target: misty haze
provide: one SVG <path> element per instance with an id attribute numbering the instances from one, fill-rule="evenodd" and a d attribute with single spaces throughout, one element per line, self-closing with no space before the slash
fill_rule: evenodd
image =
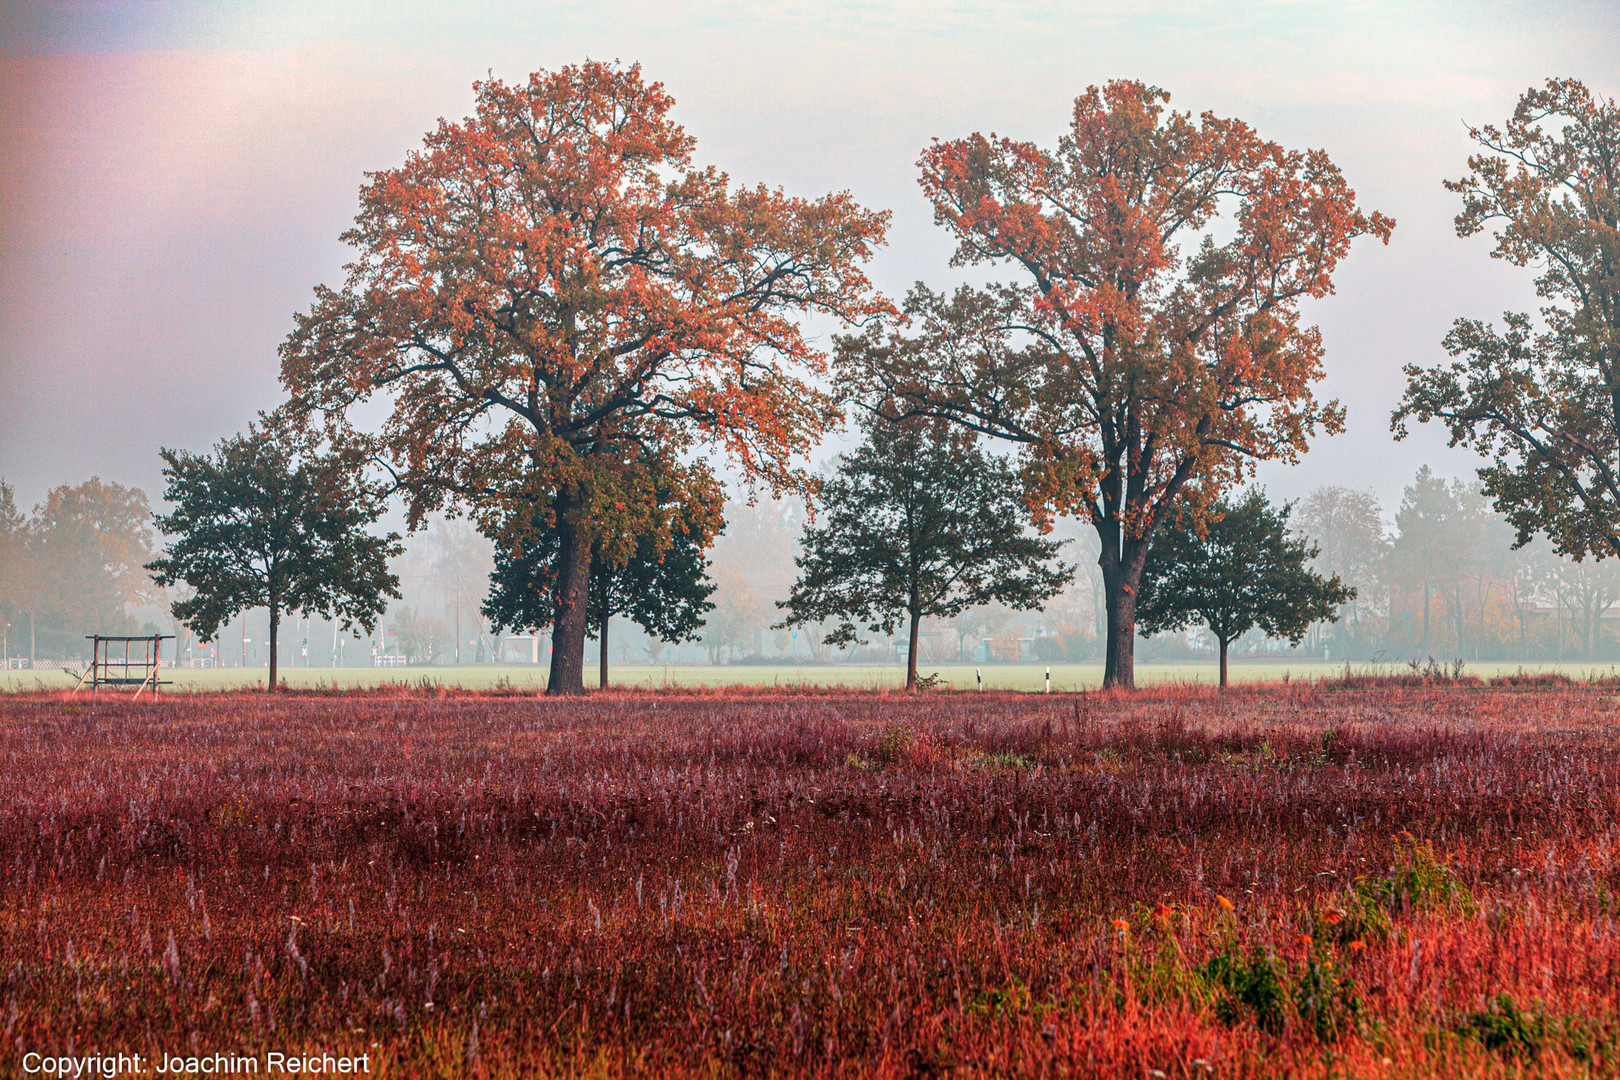
<path id="1" fill-rule="evenodd" d="M 837 2 L 818 4 L 56 0 L 0 6 L 0 1076 L 319 1074 L 478 1078 L 1601 1077 L 1620 1068 L 1620 177 L 1620 9 L 1610 0 L 1395 3 Z"/>

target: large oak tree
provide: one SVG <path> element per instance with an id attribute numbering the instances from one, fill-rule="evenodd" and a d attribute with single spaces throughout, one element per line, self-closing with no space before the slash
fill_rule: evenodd
<path id="1" fill-rule="evenodd" d="M 942 295 L 918 287 L 905 305 L 915 330 L 875 329 L 841 344 L 841 366 L 857 392 L 898 403 L 894 415 L 944 417 L 1020 446 L 1036 512 L 1083 515 L 1099 533 L 1107 615 L 1107 686 L 1132 686 L 1137 588 L 1155 527 L 1179 502 L 1197 510 L 1264 460 L 1294 460 L 1317 430 L 1338 431 L 1343 411 L 1311 393 L 1323 373 L 1321 334 L 1301 317 L 1300 302 L 1330 293 L 1334 271 L 1356 236 L 1389 237 L 1393 221 L 1364 211 L 1325 151 L 1288 151 L 1237 120 L 1168 111 L 1166 91 L 1129 80 L 1089 90 L 1075 101 L 1070 132 L 1053 149 L 982 133 L 931 145 L 921 157 L 922 187 L 958 243 L 954 264 L 1006 264 L 1017 272 L 1015 283 Z"/>
<path id="2" fill-rule="evenodd" d="M 1503 128 L 1487 125 L 1469 130 L 1481 151 L 1468 159 L 1470 174 L 1446 186 L 1464 197 L 1455 225 L 1459 237 L 1493 230 L 1495 259 L 1540 270 L 1536 291 L 1546 301 L 1539 326 L 1525 313 L 1508 313 L 1500 329 L 1475 319 L 1459 318 L 1444 343 L 1455 362 L 1431 369 L 1407 365 L 1408 390 L 1392 421 L 1398 437 L 1405 436 L 1407 420 L 1440 420 L 1448 428 L 1451 444 L 1473 447 L 1492 462 L 1479 472 L 1487 495 L 1515 527 L 1521 544 L 1538 532 L 1546 533 L 1560 553 L 1574 557 L 1620 555 L 1620 107 L 1572 79 L 1553 79 L 1526 92 Z"/>
<path id="3" fill-rule="evenodd" d="M 623 541 L 650 517 L 646 450 L 680 457 L 702 446 L 719 446 L 742 472 L 778 491 L 809 482 L 796 463 L 838 413 L 814 381 L 826 359 L 802 334 L 797 318 L 808 311 L 856 323 L 887 309 L 860 269 L 885 232 L 887 214 L 865 210 L 844 193 L 807 201 L 759 186 L 732 189 L 724 173 L 692 166 L 693 139 L 668 116 L 673 102 L 660 84 L 644 82 L 639 68 L 588 62 L 509 86 L 495 78 L 476 84 L 476 114 L 458 123 L 442 122 L 403 166 L 371 174 L 349 242 L 359 253 L 341 290 L 323 289 L 282 348 L 282 377 L 299 410 L 325 419 L 340 444 L 365 446 L 394 474 L 414 525 L 436 508 L 470 508 L 482 526 L 537 519 L 511 508 L 529 502 L 559 540 L 550 693 L 582 693 L 591 551 Z M 380 397 L 386 404 L 381 425 L 362 436 L 350 413 Z"/>

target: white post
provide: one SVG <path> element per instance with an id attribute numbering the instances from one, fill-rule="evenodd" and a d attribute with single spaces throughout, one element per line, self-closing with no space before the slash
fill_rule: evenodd
<path id="1" fill-rule="evenodd" d="M 1050 694 L 1050 670 L 1049 666 L 1045 670 L 1045 693 Z"/>
<path id="2" fill-rule="evenodd" d="M 979 668 L 975 668 L 975 673 L 978 690 L 982 691 L 983 687 L 982 680 L 982 675 Z"/>

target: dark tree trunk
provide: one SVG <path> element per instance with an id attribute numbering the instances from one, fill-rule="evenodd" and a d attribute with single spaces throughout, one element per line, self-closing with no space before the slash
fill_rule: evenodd
<path id="1" fill-rule="evenodd" d="M 584 694 L 583 678 L 584 646 L 588 626 L 589 576 L 591 549 L 589 537 L 580 531 L 573 516 L 578 504 L 572 499 L 559 499 L 558 510 L 559 557 L 557 599 L 552 638 L 553 651 L 547 688 L 548 696 Z"/>
<path id="2" fill-rule="evenodd" d="M 608 688 L 609 669 L 608 617 L 604 610 L 600 632 L 599 663 L 599 688 L 604 690 Z"/>
<path id="3" fill-rule="evenodd" d="M 1134 689 L 1134 651 L 1136 595 L 1115 587 L 1106 597 L 1107 619 L 1106 663 L 1103 684 L 1103 688 Z"/>
<path id="4" fill-rule="evenodd" d="M 912 691 L 916 690 L 918 649 L 920 615 L 915 611 L 910 614 L 909 641 L 907 666 L 906 691 Z"/>
<path id="5" fill-rule="evenodd" d="M 1228 684 L 1228 654 L 1229 640 L 1224 638 L 1218 638 L 1219 644 L 1219 686 L 1224 689 Z"/>
<path id="6" fill-rule="evenodd" d="M 1102 542 L 1099 563 L 1104 584 L 1106 619 L 1106 663 L 1103 684 L 1104 689 L 1134 689 L 1134 641 L 1136 634 L 1137 592 L 1148 550 L 1149 538 L 1124 538 L 1116 524 L 1104 521 L 1096 525 Z"/>
<path id="7" fill-rule="evenodd" d="M 278 661 L 278 640 L 280 615 L 278 599 L 272 594 L 269 605 L 269 652 L 267 690 L 273 692 L 276 688 Z"/>

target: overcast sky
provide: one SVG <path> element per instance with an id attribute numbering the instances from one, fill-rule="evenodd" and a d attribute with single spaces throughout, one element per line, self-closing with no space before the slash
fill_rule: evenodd
<path id="1" fill-rule="evenodd" d="M 675 115 L 698 139 L 697 160 L 807 196 L 848 187 L 863 203 L 895 212 L 889 242 L 872 267 L 878 285 L 897 297 L 917 278 L 940 286 L 961 279 L 916 184 L 916 158 L 929 139 L 990 130 L 1051 144 L 1063 131 L 1072 99 L 1088 85 L 1127 76 L 1167 87 L 1174 107 L 1237 116 L 1286 146 L 1326 148 L 1367 206 L 1399 221 L 1389 248 L 1361 241 L 1339 273 L 1337 295 L 1309 309 L 1324 331 L 1329 376 L 1323 390 L 1349 407 L 1348 433 L 1318 442 L 1301 466 L 1261 471 L 1273 494 L 1294 497 L 1325 481 L 1374 488 L 1392 512 L 1403 485 L 1424 460 L 1455 476 L 1474 467 L 1431 429 L 1397 445 L 1387 429 L 1406 363 L 1443 360 L 1439 343 L 1453 318 L 1535 307 L 1529 274 L 1489 260 L 1489 241 L 1454 237 L 1455 198 L 1440 183 L 1465 171 L 1467 123 L 1501 122 L 1525 87 L 1552 75 L 1579 77 L 1604 95 L 1620 93 L 1620 6 L 1611 2 L 1387 3 L 720 3 L 392 3 L 0 3 L 0 472 L 30 506 L 50 487 L 96 475 L 160 493 L 158 447 L 205 448 L 280 400 L 275 349 L 317 283 L 339 283 L 346 251 L 336 238 L 352 219 L 364 171 L 396 165 L 440 116 L 457 119 L 471 111 L 471 82 L 490 71 L 510 81 L 586 58 L 637 60 L 676 97 Z"/>

